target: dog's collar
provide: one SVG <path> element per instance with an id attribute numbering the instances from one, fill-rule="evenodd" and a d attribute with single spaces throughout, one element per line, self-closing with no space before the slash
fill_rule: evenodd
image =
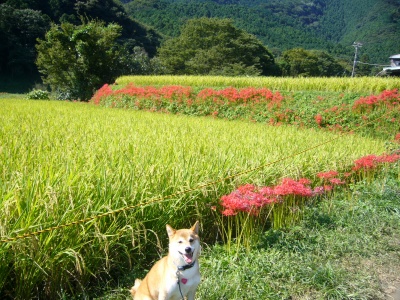
<path id="1" fill-rule="evenodd" d="M 191 268 L 195 265 L 196 261 L 194 261 L 190 264 L 188 264 L 183 266 L 179 266 L 176 268 L 180 271 L 184 271 Z"/>

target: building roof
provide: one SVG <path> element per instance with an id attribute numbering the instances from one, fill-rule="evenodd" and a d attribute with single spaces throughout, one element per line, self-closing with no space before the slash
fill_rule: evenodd
<path id="1" fill-rule="evenodd" d="M 400 54 L 395 54 L 397 55 L 393 55 L 388 58 L 392 59 L 400 59 Z"/>

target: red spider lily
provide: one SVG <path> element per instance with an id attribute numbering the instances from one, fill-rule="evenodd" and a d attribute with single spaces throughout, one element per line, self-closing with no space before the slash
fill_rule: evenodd
<path id="1" fill-rule="evenodd" d="M 242 186 L 241 186 L 237 188 L 237 191 L 243 194 L 247 193 L 248 192 L 253 192 L 255 190 L 255 186 L 251 184 L 247 184 Z"/>
<path id="2" fill-rule="evenodd" d="M 395 136 L 394 141 L 398 143 L 400 143 L 400 133 L 397 133 Z"/>
<path id="3" fill-rule="evenodd" d="M 324 186 L 319 186 L 315 187 L 313 191 L 312 190 L 313 196 L 319 195 L 322 195 L 325 191 Z"/>
<path id="4" fill-rule="evenodd" d="M 236 188 L 238 189 L 227 195 L 221 196 L 221 204 L 224 208 L 222 214 L 226 216 L 230 215 L 234 215 L 240 212 L 246 212 L 254 214 L 258 213 L 261 208 L 267 205 L 275 203 L 278 200 L 269 193 L 266 193 L 266 189 L 259 189 L 254 186 L 255 185 L 247 184 Z"/>
<path id="5" fill-rule="evenodd" d="M 346 182 L 341 180 L 338 178 L 333 178 L 329 179 L 329 182 L 333 184 L 334 185 L 341 185 L 346 183 Z"/>
<path id="6" fill-rule="evenodd" d="M 104 84 L 94 95 L 91 100 L 94 104 L 98 105 L 103 97 L 106 97 L 112 95 L 113 91 L 112 90 L 108 84 Z"/>
<path id="7" fill-rule="evenodd" d="M 368 155 L 354 161 L 355 167 L 354 165 L 353 170 L 358 171 L 356 170 L 363 169 L 371 169 L 376 167 L 377 156 L 375 155 Z"/>
<path id="8" fill-rule="evenodd" d="M 221 197 L 221 202 L 223 209 L 222 214 L 225 216 L 234 216 L 240 212 L 244 212 L 254 216 L 258 216 L 262 208 L 275 203 L 282 203 L 288 197 L 315 197 L 332 191 L 336 186 L 346 184 L 346 181 L 336 177 L 340 174 L 337 171 L 332 170 L 318 173 L 317 176 L 325 182 L 322 186 L 317 186 L 313 189 L 310 187 L 311 181 L 306 178 L 295 180 L 291 178 L 283 178 L 279 185 L 273 186 L 257 187 L 251 184 L 247 184 L 240 186 L 230 194 Z M 393 154 L 384 154 L 379 156 L 375 155 L 369 155 L 362 157 L 354 162 L 353 171 L 364 169 L 374 169 L 378 164 L 389 163 L 393 163 L 400 160 L 400 154 L 395 153 Z M 343 177 L 347 178 L 354 174 L 354 172 L 346 172 Z M 295 207 L 288 207 L 292 209 Z"/>
<path id="9" fill-rule="evenodd" d="M 211 88 L 207 88 L 202 90 L 197 94 L 197 98 L 204 100 L 208 98 L 212 98 L 214 96 L 215 90 Z"/>
<path id="10" fill-rule="evenodd" d="M 263 88 L 259 89 L 252 87 L 247 88 L 243 89 L 238 89 L 231 87 L 220 90 L 216 90 L 209 88 L 204 89 L 200 91 L 197 95 L 198 102 L 210 100 L 220 105 L 225 104 L 236 104 L 257 103 L 269 103 L 269 106 L 274 105 L 279 106 L 281 101 L 283 100 L 283 96 L 278 92 L 273 93 L 273 92 L 267 89 Z"/>
<path id="11" fill-rule="evenodd" d="M 298 183 L 305 185 L 309 185 L 311 184 L 311 180 L 310 180 L 306 178 L 300 178 L 298 181 Z"/>
<path id="12" fill-rule="evenodd" d="M 233 216 L 237 214 L 239 212 L 232 210 L 234 209 L 226 209 L 222 211 L 222 214 L 225 216 Z"/>
<path id="13" fill-rule="evenodd" d="M 294 180 L 290 178 L 286 178 L 282 179 L 281 184 L 277 186 L 275 186 L 274 191 L 275 195 L 281 196 L 290 195 L 296 195 L 308 197 L 312 196 L 312 189 L 309 187 L 298 181 Z"/>
<path id="14" fill-rule="evenodd" d="M 274 188 L 272 187 L 263 187 L 259 189 L 259 191 L 263 196 L 267 198 L 268 197 L 274 197 L 276 196 L 274 192 Z"/>
<path id="15" fill-rule="evenodd" d="M 318 125 L 319 126 L 321 126 L 323 119 L 321 115 L 319 114 L 314 117 L 314 118 L 316 122 Z"/>
<path id="16" fill-rule="evenodd" d="M 354 172 L 355 171 L 362 169 L 366 170 L 368 169 L 372 169 L 376 168 L 379 164 L 384 163 L 393 163 L 400 159 L 400 155 L 398 154 L 384 154 L 380 156 L 372 155 L 368 155 L 361 158 L 355 161 L 354 162 L 355 166 L 353 168 Z"/>
<path id="17" fill-rule="evenodd" d="M 332 171 L 322 172 L 318 173 L 317 176 L 318 177 L 322 179 L 329 179 L 334 177 L 338 175 L 339 173 L 336 171 L 330 170 Z"/>
<path id="18" fill-rule="evenodd" d="M 363 109 L 368 111 L 373 109 L 376 107 L 381 106 L 385 106 L 389 108 L 392 108 L 399 104 L 400 96 L 397 89 L 392 89 L 394 90 L 386 90 L 381 93 L 382 94 L 377 95 L 373 95 L 366 97 L 362 97 L 354 103 L 353 108 L 353 110 L 359 110 Z"/>
<path id="19" fill-rule="evenodd" d="M 240 212 L 246 212 L 254 215 L 258 213 L 262 207 L 282 201 L 282 197 L 292 195 L 304 197 L 309 197 L 315 195 L 315 193 L 308 185 L 311 183 L 309 179 L 303 178 L 296 181 L 296 180 L 289 178 L 283 178 L 281 184 L 274 187 L 263 187 L 259 188 L 249 184 L 244 185 L 239 187 L 234 191 L 228 195 L 221 196 L 221 204 L 224 209 L 222 213 L 223 215 L 228 216 L 234 215 Z"/>
<path id="20" fill-rule="evenodd" d="M 378 162 L 381 163 L 393 163 L 400 159 L 400 155 L 398 154 L 384 154 L 378 157 L 377 158 Z"/>

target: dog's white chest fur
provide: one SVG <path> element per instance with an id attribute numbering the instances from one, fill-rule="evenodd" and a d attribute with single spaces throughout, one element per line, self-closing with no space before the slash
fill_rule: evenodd
<path id="1" fill-rule="evenodd" d="M 165 285 L 168 287 L 167 291 L 167 295 L 166 299 L 173 300 L 179 300 L 191 293 L 194 293 L 198 286 L 200 282 L 200 276 L 198 264 L 197 262 L 192 268 L 184 271 L 178 271 L 174 276 L 169 278 L 169 282 Z"/>

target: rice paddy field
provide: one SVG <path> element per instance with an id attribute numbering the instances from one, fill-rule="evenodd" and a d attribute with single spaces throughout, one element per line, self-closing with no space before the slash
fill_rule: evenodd
<path id="1" fill-rule="evenodd" d="M 313 182 L 319 181 L 318 174 L 334 170 L 342 174 L 353 169 L 356 160 L 369 155 L 385 155 L 397 147 L 396 134 L 400 131 L 398 123 L 399 113 L 398 94 L 393 92 L 397 82 L 391 79 L 374 79 L 374 85 L 361 78 L 357 83 L 339 79 L 334 83 L 327 79 L 318 80 L 194 77 L 121 77 L 112 89 L 117 91 L 133 82 L 137 86 L 177 86 L 192 87 L 197 93 L 207 87 L 259 88 L 268 86 L 275 96 L 278 90 L 283 98 L 278 109 L 284 108 L 286 98 L 293 111 L 309 111 L 310 115 L 300 114 L 306 121 L 293 124 L 279 120 L 271 124 L 269 115 L 258 121 L 243 112 L 243 118 L 215 117 L 215 106 L 208 115 L 188 114 L 180 110 L 183 106 L 175 105 L 175 113 L 146 106 L 142 109 L 126 104 L 144 100 L 135 96 L 120 106 L 114 104 L 115 98 L 94 99 L 90 103 L 30 100 L 5 94 L 0 95 L 0 261 L 0 295 L 8 299 L 57 298 L 88 298 L 111 278 L 115 279 L 136 270 L 145 268 L 164 251 L 167 245 L 164 235 L 166 222 L 179 229 L 199 219 L 202 225 L 202 239 L 207 245 L 222 244 L 228 242 L 221 234 L 230 221 L 220 219 L 221 197 L 246 184 L 257 186 L 276 186 L 285 178 L 307 178 Z M 320 113 L 327 120 L 327 115 L 312 101 L 328 103 L 324 109 L 344 103 L 350 107 L 358 100 L 367 98 L 373 93 L 378 96 L 373 108 L 362 106 L 362 114 L 348 110 L 345 116 L 369 116 L 360 130 L 347 123 L 348 130 L 333 130 L 333 122 L 324 127 L 315 117 Z M 366 171 L 351 174 L 347 186 L 368 178 Z M 268 230 L 274 224 L 273 220 L 263 223 L 263 230 Z M 391 89 L 390 102 L 385 101 L 390 97 L 381 93 Z M 258 103 L 257 112 L 263 104 L 268 111 L 269 103 Z M 302 98 L 297 101 L 295 91 L 301 91 Z M 159 100 L 148 94 L 147 101 Z M 385 119 L 376 123 L 373 118 Z M 338 95 L 348 92 L 350 96 Z M 314 126 L 305 126 L 313 121 Z M 237 234 L 228 238 L 239 238 Z"/>
<path id="2" fill-rule="evenodd" d="M 115 83 L 118 85 L 125 85 L 133 82 L 138 85 L 153 85 L 157 86 L 172 85 L 179 85 L 197 87 L 226 87 L 231 86 L 236 88 L 253 87 L 265 87 L 272 90 L 287 91 L 317 91 L 375 93 L 381 92 L 385 90 L 390 90 L 399 87 L 399 82 L 397 77 L 360 77 L 356 78 L 342 77 L 336 77 L 323 78 L 317 77 L 301 78 L 279 77 L 236 77 L 214 76 L 166 76 L 123 76 L 118 78 Z"/>

